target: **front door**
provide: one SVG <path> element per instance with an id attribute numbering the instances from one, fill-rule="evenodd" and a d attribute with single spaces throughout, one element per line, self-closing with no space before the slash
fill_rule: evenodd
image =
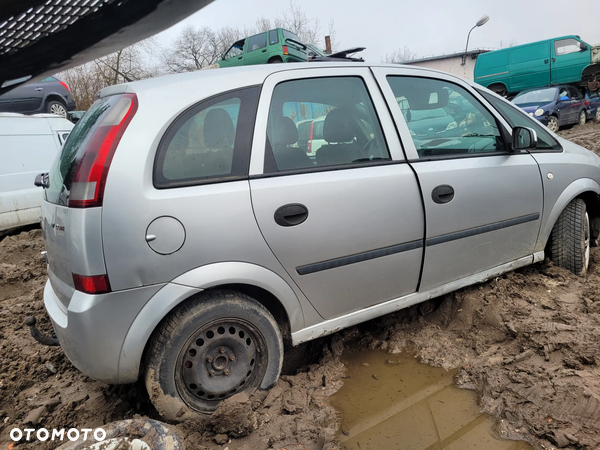
<path id="1" fill-rule="evenodd" d="M 322 317 L 329 319 L 415 292 L 422 264 L 424 224 L 422 204 L 415 174 L 404 160 L 391 119 L 368 69 L 358 67 L 352 71 L 329 68 L 277 73 L 270 76 L 263 85 L 253 146 L 250 183 L 253 208 L 261 232 L 276 257 Z M 298 145 L 297 123 L 324 115 L 324 143 L 312 159 Z"/>
<path id="2" fill-rule="evenodd" d="M 591 57 L 589 48 L 586 50 L 581 50 L 579 41 L 573 38 L 568 38 L 555 41 L 553 47 L 552 70 L 552 84 L 563 84 L 576 82 L 580 81 L 583 70 L 590 64 Z"/>
<path id="3" fill-rule="evenodd" d="M 539 230 L 543 201 L 542 182 L 537 164 L 529 153 L 509 153 L 507 144 L 508 134 L 501 123 L 468 88 L 457 83 L 455 78 L 428 78 L 432 75 L 424 72 L 422 78 L 398 69 L 376 68 L 375 73 L 389 103 L 402 137 L 405 149 L 418 178 L 424 201 L 426 221 L 425 257 L 420 289 L 424 291 L 510 262 L 533 254 Z M 406 101 L 408 108 L 434 120 L 437 111 L 447 108 L 448 99 L 457 97 L 472 106 L 466 117 L 448 125 L 446 129 L 433 135 L 421 132 L 423 127 L 412 129 L 413 123 L 404 117 L 397 103 Z"/>

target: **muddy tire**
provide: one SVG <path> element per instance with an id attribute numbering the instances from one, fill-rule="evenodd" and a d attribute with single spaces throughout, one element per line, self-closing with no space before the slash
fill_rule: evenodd
<path id="1" fill-rule="evenodd" d="M 258 389 L 269 389 L 276 383 L 281 370 L 284 350 L 282 336 L 276 321 L 267 309 L 251 297 L 233 291 L 215 291 L 200 295 L 181 305 L 168 316 L 154 334 L 149 345 L 145 362 L 145 382 L 151 401 L 163 418 L 173 421 L 180 421 L 200 413 L 211 414 L 221 401 L 239 392 L 250 393 Z"/>
<path id="2" fill-rule="evenodd" d="M 594 117 L 594 121 L 598 123 L 600 123 L 600 106 L 599 106 L 596 111 L 596 113 Z"/>
<path id="3" fill-rule="evenodd" d="M 555 264 L 571 271 L 577 275 L 581 275 L 585 274 L 589 265 L 590 247 L 590 222 L 585 203 L 582 199 L 576 198 L 567 205 L 560 215 L 551 233 L 551 258 Z"/>
<path id="4" fill-rule="evenodd" d="M 556 133 L 559 129 L 559 123 L 557 117 L 553 116 L 550 116 L 548 122 L 547 128 Z"/>
<path id="5" fill-rule="evenodd" d="M 580 111 L 578 124 L 581 125 L 585 125 L 585 124 L 587 120 L 587 114 L 585 110 L 581 110 L 583 111 Z"/>

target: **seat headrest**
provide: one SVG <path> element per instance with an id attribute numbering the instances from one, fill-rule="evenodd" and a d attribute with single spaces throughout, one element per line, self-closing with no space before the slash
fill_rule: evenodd
<path id="1" fill-rule="evenodd" d="M 351 114 L 348 110 L 340 108 L 341 109 L 335 109 L 329 112 L 325 118 L 323 126 L 323 139 L 329 143 L 346 142 L 352 141 L 356 135 L 356 126 Z"/>
<path id="2" fill-rule="evenodd" d="M 272 121 L 270 137 L 271 145 L 276 147 L 294 144 L 298 141 L 298 131 L 296 126 L 292 119 L 288 117 L 282 117 Z"/>
<path id="3" fill-rule="evenodd" d="M 221 149 L 226 148 L 230 148 L 233 146 L 235 137 L 235 132 L 232 120 L 228 113 L 223 108 L 217 108 L 209 111 L 204 120 L 204 129 L 203 127 L 205 145 L 209 148 Z"/>

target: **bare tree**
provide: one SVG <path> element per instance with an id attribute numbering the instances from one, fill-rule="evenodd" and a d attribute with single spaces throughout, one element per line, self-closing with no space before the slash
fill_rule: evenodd
<path id="1" fill-rule="evenodd" d="M 72 94 L 77 104 L 77 109 L 86 110 L 90 107 L 99 91 L 108 86 L 129 81 L 139 80 L 160 74 L 159 67 L 153 63 L 152 53 L 157 52 L 157 45 L 155 41 L 149 40 L 134 45 L 118 51 L 105 57 L 95 60 L 83 65 L 58 74 L 58 78 L 64 80 L 69 86 Z"/>
<path id="2" fill-rule="evenodd" d="M 399 63 L 416 59 L 417 53 L 412 51 L 406 46 L 402 47 L 404 48 L 399 48 L 396 50 L 388 54 L 388 52 L 381 60 L 381 62 L 390 63 Z"/>

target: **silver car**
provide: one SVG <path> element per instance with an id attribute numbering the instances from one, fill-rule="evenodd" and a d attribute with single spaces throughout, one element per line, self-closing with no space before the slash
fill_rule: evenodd
<path id="1" fill-rule="evenodd" d="M 74 129 L 45 181 L 42 215 L 49 278 L 43 296 L 63 351 L 80 371 L 105 383 L 131 383 L 143 376 L 153 403 L 165 418 L 178 421 L 194 413 L 211 413 L 220 401 L 238 392 L 270 388 L 279 376 L 285 348 L 418 303 L 550 257 L 559 265 L 582 275 L 588 267 L 589 247 L 599 236 L 600 159 L 589 151 L 557 136 L 499 96 L 451 75 L 414 67 L 326 63 L 320 64 L 270 65 L 202 71 L 108 87 Z M 457 125 L 422 134 L 411 130 L 412 123 L 424 128 L 428 110 L 446 109 L 450 115 L 449 97 L 467 105 L 470 113 L 454 117 Z M 298 123 L 324 115 L 323 144 L 312 159 L 298 145 Z M 415 111 L 421 121 L 406 121 L 407 111 Z M 407 99 L 404 114 L 396 99 Z"/>

